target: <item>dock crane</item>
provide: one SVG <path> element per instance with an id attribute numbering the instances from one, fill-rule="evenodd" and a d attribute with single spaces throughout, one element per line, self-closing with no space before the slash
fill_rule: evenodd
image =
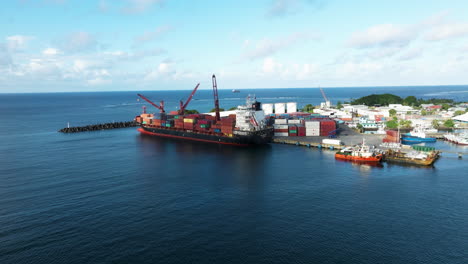
<path id="1" fill-rule="evenodd" d="M 180 102 L 179 115 L 183 115 L 185 114 L 185 110 L 198 88 L 200 84 L 201 83 L 198 83 L 188 98 L 184 104 L 182 100 Z"/>
<path id="2" fill-rule="evenodd" d="M 144 96 L 140 94 L 137 94 L 138 96 L 149 103 L 155 107 L 160 110 L 160 113 L 165 113 L 164 106 L 164 101 L 160 101 L 160 105 L 158 105 L 154 103 L 150 100 Z"/>
<path id="3" fill-rule="evenodd" d="M 329 101 L 324 92 L 322 88 L 320 86 L 319 88 L 325 101 L 325 107 L 330 107 L 331 105 L 330 101 Z"/>
<path id="4" fill-rule="evenodd" d="M 214 74 L 213 74 L 212 78 L 213 88 L 213 92 L 215 108 L 216 116 L 216 121 L 220 121 L 220 117 L 219 102 L 217 86 L 216 78 Z"/>

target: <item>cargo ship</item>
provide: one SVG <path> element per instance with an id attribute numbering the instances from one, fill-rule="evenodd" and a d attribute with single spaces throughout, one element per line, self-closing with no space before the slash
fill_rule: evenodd
<path id="1" fill-rule="evenodd" d="M 351 147 L 347 147 L 335 153 L 335 157 L 336 159 L 352 161 L 356 162 L 369 163 L 377 163 L 382 161 L 383 155 L 379 153 L 376 149 L 371 149 L 370 146 L 366 145 L 363 139 L 363 143 L 359 145 Z"/>
<path id="2" fill-rule="evenodd" d="M 273 132 L 273 128 L 269 126 L 266 121 L 264 112 L 261 108 L 261 103 L 256 101 L 255 97 L 251 96 L 247 97 L 246 104 L 237 107 L 234 114 L 223 117 L 220 116 L 216 77 L 212 76 L 215 111 L 213 114 L 185 114 L 185 109 L 198 88 L 199 83 L 195 88 L 185 103 L 181 101 L 179 110 L 166 115 L 163 101 L 158 105 L 152 102 L 145 97 L 139 94 L 139 96 L 160 110 L 160 113 L 150 114 L 144 113 L 135 117 L 135 121 L 140 124 L 139 132 L 143 134 L 155 136 L 220 144 L 240 146 L 246 146 L 266 144 L 272 142 Z"/>

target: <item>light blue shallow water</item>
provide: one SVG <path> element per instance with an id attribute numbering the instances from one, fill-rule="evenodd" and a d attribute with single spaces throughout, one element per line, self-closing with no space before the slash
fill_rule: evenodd
<path id="1" fill-rule="evenodd" d="M 97 93 L 0 95 L 0 263 L 276 263 L 468 263 L 468 162 L 457 158 L 455 154 L 446 154 L 431 168 L 405 167 L 387 164 L 382 167 L 361 166 L 335 160 L 332 152 L 285 145 L 272 145 L 255 149 L 230 147 L 161 139 L 139 135 L 134 128 L 72 134 L 60 134 L 55 131 L 70 122 L 75 125 L 117 120 L 129 120 L 139 113 L 141 106 L 133 92 Z M 320 93 L 315 89 L 293 89 L 289 90 L 256 90 L 257 97 L 265 102 L 297 101 L 301 104 L 320 102 Z M 460 87 L 439 91 L 437 87 L 428 87 L 419 92 L 430 97 L 467 96 L 468 89 Z M 168 108 L 187 96 L 187 91 L 145 93 L 148 97 L 167 100 Z M 365 89 L 337 89 L 326 90 L 328 97 L 346 99 L 367 94 Z M 201 91 L 195 98 L 191 107 L 205 111 L 212 108 L 211 91 Z M 242 102 L 247 91 L 237 94 L 221 91 L 221 105 L 227 108 Z M 468 148 L 436 142 L 436 148 L 468 152 Z M 401 95 L 413 95 L 402 87 Z"/>

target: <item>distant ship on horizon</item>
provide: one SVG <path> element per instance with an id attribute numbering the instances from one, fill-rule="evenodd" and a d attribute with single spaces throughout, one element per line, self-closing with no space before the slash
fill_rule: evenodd
<path id="1" fill-rule="evenodd" d="M 240 90 L 234 89 L 231 91 L 234 93 L 240 93 Z"/>

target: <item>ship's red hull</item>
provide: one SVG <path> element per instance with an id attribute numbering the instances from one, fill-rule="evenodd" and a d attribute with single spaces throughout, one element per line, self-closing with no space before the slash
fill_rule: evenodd
<path id="1" fill-rule="evenodd" d="M 336 153 L 335 156 L 336 159 L 352 161 L 369 163 L 374 162 L 376 163 L 381 161 L 382 159 L 382 155 L 378 155 L 371 157 L 361 157 L 357 156 L 347 155 Z"/>

